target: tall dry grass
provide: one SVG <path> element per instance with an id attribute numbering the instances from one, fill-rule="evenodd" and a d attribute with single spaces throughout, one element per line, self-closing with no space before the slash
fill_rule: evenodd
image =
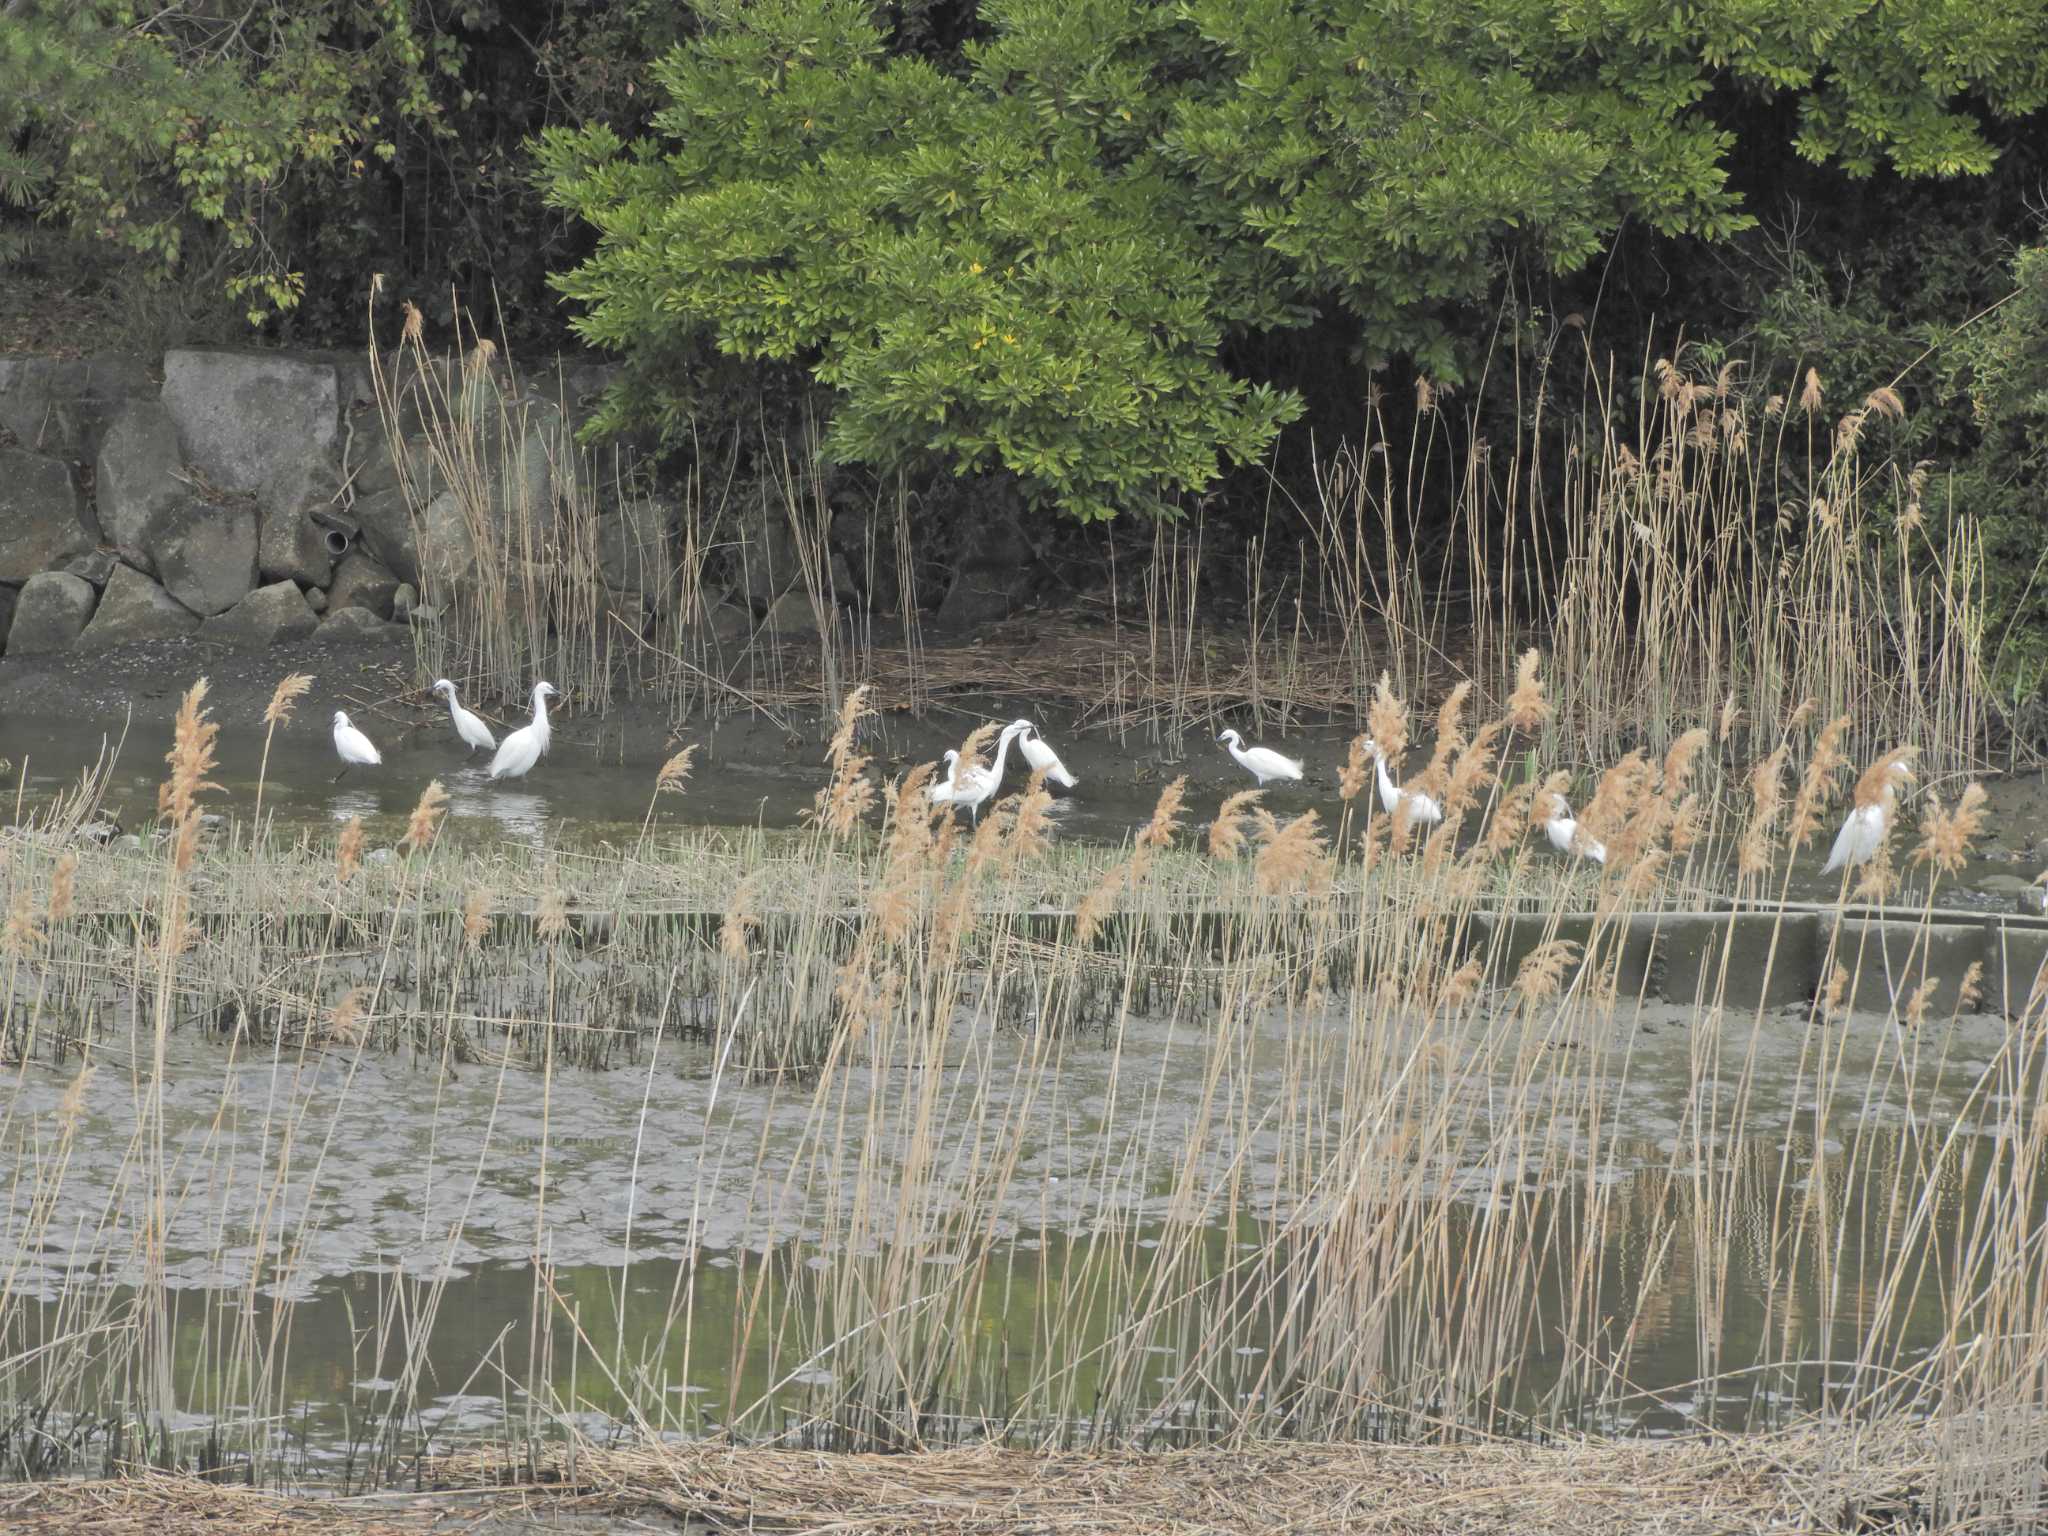
<path id="1" fill-rule="evenodd" d="M 594 1400 L 630 1430 L 792 1438 L 820 1448 L 904 1448 L 982 1439 L 1083 1446 L 1612 1434 L 1658 1413 L 1718 1431 L 1808 1422 L 1853 1466 L 1861 1437 L 1913 1427 L 1945 1448 L 1921 1490 L 1924 1529 L 1982 1528 L 2037 1505 L 2048 1300 L 2034 1259 L 2048 1231 L 2043 989 L 1961 1030 L 1971 978 L 1940 974 L 1936 894 L 1982 820 L 1971 793 L 1896 829 L 1883 964 L 1858 910 L 1836 907 L 1821 992 L 1790 1016 L 1755 1001 L 1803 922 L 1779 900 L 1802 833 L 1841 814 L 1848 727 L 1798 708 L 1724 765 L 1705 722 L 1608 761 L 1582 813 L 1610 850 L 1605 867 L 1562 861 L 1530 837 L 1537 793 L 1496 780 L 1498 743 L 1540 732 L 1560 681 L 1523 662 L 1490 682 L 1514 707 L 1492 719 L 1455 693 L 1436 711 L 1442 827 L 1391 827 L 1358 764 L 1336 827 L 1237 794 L 1207 826 L 1177 780 L 1123 848 L 1078 851 L 1049 840 L 1041 783 L 990 806 L 971 830 L 932 813 L 926 764 L 884 783 L 868 748 L 870 695 L 852 690 L 837 716 L 813 826 L 785 841 L 653 838 L 595 855 L 461 851 L 436 835 L 443 804 L 430 786 L 406 827 L 409 856 L 373 858 L 360 823 L 311 848 L 195 835 L 216 729 L 196 688 L 178 719 L 161 840 L 141 850 L 77 849 L 56 822 L 23 827 L 4 869 L 10 1050 L 18 1064 L 0 1139 L 14 1156 L 0 1307 L 0 1387 L 15 1470 L 45 1473 L 118 1435 L 125 1454 L 274 1471 L 295 1295 L 324 1217 L 283 1192 L 347 1154 L 366 1064 L 390 1054 L 426 1073 L 488 1072 L 494 1102 L 550 1108 L 564 1072 L 613 1067 L 644 1073 L 627 1188 L 647 1158 L 690 1154 L 641 1144 L 648 1106 L 678 1067 L 709 1077 L 700 1189 L 716 1157 L 753 1163 L 732 1246 L 737 1288 L 713 1307 L 700 1263 L 682 1264 L 651 1328 L 603 1335 L 558 1279 L 549 1147 L 492 1143 L 454 1177 L 474 1195 L 505 1162 L 532 1177 L 527 1355 L 475 1363 L 504 1398 L 505 1450 L 579 1441 Z M 263 1110 L 251 1189 L 213 1229 L 203 1370 L 173 1333 L 178 1200 L 220 1180 L 222 1145 L 170 1146 L 160 1109 L 173 1038 L 212 1026 L 219 1059 L 323 1084 Z M 365 1469 L 399 1466 L 446 1371 L 431 1351 L 470 1197 L 431 1237 L 446 1264 L 384 1285 L 361 1328 L 395 1342 L 359 1432 Z M 78 1199 L 66 1189 L 101 1057 L 118 1053 L 129 1147 L 52 1299 L 25 1288 Z M 1722 926 L 1682 1021 L 1644 1002 L 1641 953 L 1657 931 L 1727 890 L 1764 914 L 1763 946 Z M 720 1105 L 745 1084 L 794 1109 L 793 1145 L 733 1127 Z M 735 1362 L 711 1406 L 678 1395 L 711 1331 Z M 1647 1145 L 1630 1129 L 1648 1073 L 1682 1109 Z M 1389 677 L 1374 726 L 1389 737 L 1415 712 Z M 673 758 L 651 786 L 650 820 L 685 768 Z M 46 1110 L 22 1086 L 40 1073 L 65 1086 Z M 1674 1336 L 1695 1379 L 1669 1381 Z"/>

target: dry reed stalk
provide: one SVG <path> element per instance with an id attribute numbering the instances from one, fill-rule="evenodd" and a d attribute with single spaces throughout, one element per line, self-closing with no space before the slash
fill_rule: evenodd
<path id="1" fill-rule="evenodd" d="M 364 985 L 351 986 L 327 1014 L 320 1039 L 348 1046 L 360 1044 L 366 1038 L 367 1028 L 364 1017 L 370 989 Z"/>
<path id="2" fill-rule="evenodd" d="M 1803 848 L 1820 825 L 1824 807 L 1832 792 L 1834 777 L 1847 760 L 1840 747 L 1850 725 L 1850 717 L 1844 714 L 1829 722 L 1818 735 L 1794 800 L 1786 837 L 1793 848 Z"/>
<path id="3" fill-rule="evenodd" d="M 955 782 L 965 779 L 971 771 L 989 766 L 981 755 L 983 750 L 1001 732 L 1002 726 L 995 722 L 986 722 L 969 733 L 958 750 L 958 760 L 954 769 Z"/>
<path id="4" fill-rule="evenodd" d="M 0 947 L 11 957 L 21 957 L 40 949 L 45 941 L 42 919 L 35 909 L 31 893 L 25 888 L 16 891 L 10 900 L 4 928 L 0 928 Z"/>
<path id="5" fill-rule="evenodd" d="M 262 802 L 267 776 L 267 761 L 276 729 L 289 725 L 294 713 L 295 701 L 306 693 L 314 680 L 310 674 L 291 673 L 279 681 L 263 713 L 265 734 L 251 823 L 260 831 Z"/>
<path id="6" fill-rule="evenodd" d="M 1025 861 L 1041 858 L 1050 850 L 1052 821 L 1050 814 L 1053 798 L 1045 786 L 1045 770 L 1034 770 L 1017 804 L 1014 825 L 1007 843 L 1008 862 L 1012 869 Z"/>
<path id="7" fill-rule="evenodd" d="M 749 935 L 758 926 L 760 918 L 759 898 L 760 876 L 756 873 L 743 880 L 732 896 L 720 925 L 718 942 L 720 951 L 726 959 L 741 967 L 747 965 L 751 958 Z"/>
<path id="8" fill-rule="evenodd" d="M 569 929 L 567 898 L 559 887 L 551 887 L 543 893 L 534 913 L 537 937 L 544 942 L 551 943 L 563 937 Z"/>
<path id="9" fill-rule="evenodd" d="M 72 915 L 75 897 L 75 879 L 80 857 L 75 850 L 67 850 L 58 860 L 52 871 L 51 884 L 46 913 L 47 922 L 53 927 Z"/>
<path id="10" fill-rule="evenodd" d="M 1174 835 L 1182 826 L 1181 813 L 1184 808 L 1187 779 L 1183 774 L 1164 787 L 1146 824 L 1135 837 L 1133 861 L 1134 872 L 1141 873 L 1149 864 L 1153 855 L 1171 846 Z"/>
<path id="11" fill-rule="evenodd" d="M 1532 809 L 1539 795 L 1539 786 L 1526 783 L 1511 788 L 1500 800 L 1486 824 L 1484 838 L 1477 847 L 1489 858 L 1500 858 L 1518 845 L 1532 823 Z M 1543 791 L 1554 799 L 1556 794 L 1545 785 Z M 1567 775 L 1557 774 L 1552 777 L 1565 782 Z"/>
<path id="12" fill-rule="evenodd" d="M 1749 780 L 1751 808 L 1738 841 L 1737 868 L 1741 875 L 1754 876 L 1766 873 L 1771 867 L 1776 850 L 1775 823 L 1782 806 L 1784 770 L 1790 748 L 1782 742 L 1754 767 Z"/>
<path id="13" fill-rule="evenodd" d="M 1350 802 L 1371 780 L 1373 773 L 1370 757 L 1366 749 L 1369 738 L 1363 733 L 1358 733 L 1350 742 L 1346 763 L 1339 776 L 1340 799 Z"/>
<path id="14" fill-rule="evenodd" d="M 1484 724 L 1458 754 L 1448 776 L 1443 801 L 1447 816 L 1460 817 L 1478 807 L 1484 794 L 1494 783 L 1492 771 L 1498 738 L 1504 727 L 1504 722 L 1489 722 Z"/>
<path id="15" fill-rule="evenodd" d="M 173 840 L 172 865 L 180 875 L 190 872 L 200 838 L 201 820 L 198 798 L 204 792 L 221 788 L 205 777 L 216 766 L 215 751 L 219 728 L 202 705 L 208 691 L 207 679 L 199 679 L 186 691 L 175 719 L 173 747 L 166 758 L 172 772 L 159 790 L 159 811 L 169 823 Z"/>
<path id="16" fill-rule="evenodd" d="M 829 742 L 826 756 L 831 768 L 828 785 L 815 797 L 812 816 L 833 838 L 844 839 L 860 824 L 877 799 L 877 788 L 866 772 L 871 758 L 854 750 L 859 720 L 873 711 L 869 703 L 871 685 L 863 683 L 850 692 L 840 707 L 835 733 Z"/>

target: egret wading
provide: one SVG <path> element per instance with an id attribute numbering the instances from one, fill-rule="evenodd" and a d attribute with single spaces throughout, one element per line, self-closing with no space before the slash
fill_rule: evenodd
<path id="1" fill-rule="evenodd" d="M 1303 776 L 1303 763 L 1264 746 L 1246 747 L 1236 729 L 1228 729 L 1217 738 L 1218 744 L 1225 744 L 1230 754 L 1240 765 L 1253 774 L 1261 786 L 1272 780 L 1300 780 Z"/>
<path id="2" fill-rule="evenodd" d="M 1440 823 L 1444 817 L 1442 807 L 1433 797 L 1419 790 L 1404 790 L 1393 781 L 1383 750 L 1375 740 L 1368 739 L 1365 745 L 1374 761 L 1380 798 L 1383 808 L 1390 817 L 1404 815 L 1411 825 L 1431 825 Z"/>
<path id="3" fill-rule="evenodd" d="M 948 769 L 944 779 L 927 787 L 927 794 L 934 803 L 964 806 L 969 809 L 971 819 L 978 821 L 978 809 L 999 787 L 1010 745 L 1029 725 L 1029 721 L 1017 721 L 1006 727 L 999 738 L 998 751 L 992 767 L 975 767 L 962 773 L 958 751 L 949 749 L 944 756 Z"/>
<path id="4" fill-rule="evenodd" d="M 1545 832 L 1552 846 L 1567 856 L 1576 854 L 1604 866 L 1608 855 L 1602 843 L 1582 833 L 1566 802 L 1559 797 L 1556 811 L 1544 823 Z"/>
<path id="5" fill-rule="evenodd" d="M 529 724 L 509 734 L 498 747 L 488 770 L 492 779 L 524 777 L 549 747 L 551 735 L 545 700 L 559 694 L 549 682 L 538 681 L 532 691 L 532 718 Z"/>
<path id="6" fill-rule="evenodd" d="M 1044 772 L 1046 782 L 1068 789 L 1076 787 L 1079 781 L 1066 767 L 1054 749 L 1038 735 L 1036 728 L 1029 720 L 1020 719 L 1013 722 L 1011 728 L 1019 732 L 1017 744 L 1025 761 L 1033 772 Z"/>
<path id="7" fill-rule="evenodd" d="M 1822 873 L 1859 866 L 1873 857 L 1885 839 L 1894 808 L 1897 790 L 1903 782 L 1912 780 L 1914 776 L 1907 763 L 1894 758 L 1881 764 L 1874 783 L 1869 773 L 1857 786 L 1856 803 L 1843 822 Z"/>
<path id="8" fill-rule="evenodd" d="M 455 685 L 445 677 L 432 683 L 431 692 L 445 695 L 449 709 L 451 720 L 458 736 L 466 745 L 470 754 L 479 748 L 494 750 L 498 743 L 487 724 L 478 716 L 460 705 Z"/>
<path id="9" fill-rule="evenodd" d="M 351 766 L 372 766 L 381 764 L 381 754 L 365 734 L 354 726 L 346 712 L 337 710 L 333 716 L 333 738 L 336 751 L 343 765 L 332 781 L 338 783 Z"/>

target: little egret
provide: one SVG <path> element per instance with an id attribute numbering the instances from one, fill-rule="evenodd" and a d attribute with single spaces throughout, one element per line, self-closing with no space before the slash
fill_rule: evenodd
<path id="1" fill-rule="evenodd" d="M 1303 763 L 1264 746 L 1245 747 L 1238 732 L 1229 728 L 1217 738 L 1218 743 L 1226 745 L 1230 754 L 1240 765 L 1253 774 L 1261 786 L 1272 780 L 1300 780 L 1303 776 Z"/>
<path id="2" fill-rule="evenodd" d="M 333 716 L 333 737 L 336 750 L 344 765 L 332 781 L 338 783 L 352 765 L 381 765 L 381 754 L 365 734 L 354 726 L 346 712 L 336 711 Z"/>
<path id="3" fill-rule="evenodd" d="M 459 738 L 464 741 L 472 754 L 479 747 L 489 750 L 496 749 L 497 741 L 487 724 L 476 714 L 463 708 L 458 702 L 456 687 L 450 680 L 443 678 L 434 682 L 429 692 L 445 694 L 452 722 Z"/>
<path id="4" fill-rule="evenodd" d="M 1899 784 L 1914 777 L 1906 763 L 1895 759 L 1884 765 L 1877 784 L 1858 783 L 1857 805 L 1846 816 L 1822 873 L 1859 866 L 1873 857 L 1885 839 Z"/>
<path id="5" fill-rule="evenodd" d="M 1368 739 L 1365 748 L 1374 759 L 1381 803 L 1389 817 L 1403 813 L 1410 824 L 1432 825 L 1442 822 L 1443 808 L 1433 797 L 1419 790 L 1402 790 L 1392 779 L 1384 753 L 1376 741 Z"/>
<path id="6" fill-rule="evenodd" d="M 532 718 L 529 724 L 509 734 L 498 747 L 489 769 L 489 776 L 494 780 L 506 777 L 523 777 L 547 750 L 552 737 L 545 704 L 547 697 L 558 696 L 558 691 L 547 681 L 538 681 L 532 690 Z"/>
<path id="7" fill-rule="evenodd" d="M 1006 727 L 1000 736 L 997 754 L 992 767 L 977 767 L 962 773 L 958 751 L 950 750 L 944 755 L 948 768 L 943 780 L 928 786 L 927 794 L 936 803 L 966 806 L 970 811 L 971 819 L 978 820 L 978 807 L 994 794 L 1000 783 L 1010 745 L 1021 734 L 1020 727 L 1029 729 L 1029 722 L 1019 720 Z"/>
<path id="8" fill-rule="evenodd" d="M 1068 789 L 1076 787 L 1079 781 L 1065 766 L 1054 749 L 1037 734 L 1036 728 L 1029 720 L 1020 719 L 1013 722 L 1011 728 L 1019 732 L 1017 745 L 1031 771 L 1044 773 L 1047 782 Z"/>
<path id="9" fill-rule="evenodd" d="M 1567 855 L 1577 854 L 1604 866 L 1607 855 L 1603 844 L 1589 836 L 1582 835 L 1568 805 L 1559 797 L 1555 812 L 1544 824 L 1546 834 L 1553 847 Z"/>

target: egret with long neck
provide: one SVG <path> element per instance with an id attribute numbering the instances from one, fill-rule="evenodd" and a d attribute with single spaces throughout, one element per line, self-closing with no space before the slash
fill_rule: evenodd
<path id="1" fill-rule="evenodd" d="M 551 741 L 551 731 L 546 708 L 546 699 L 559 693 L 551 684 L 543 680 L 536 683 L 532 692 L 532 718 L 529 724 L 509 734 L 498 747 L 489 769 L 490 778 L 523 777 L 547 751 Z"/>

